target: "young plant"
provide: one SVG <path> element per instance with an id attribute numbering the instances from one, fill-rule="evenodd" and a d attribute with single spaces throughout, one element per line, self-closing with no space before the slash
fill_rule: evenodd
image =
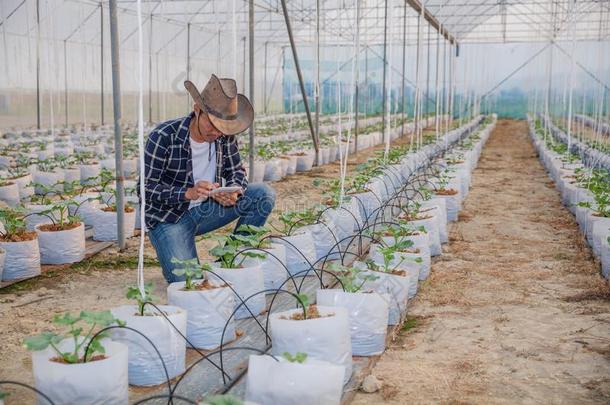
<path id="1" fill-rule="evenodd" d="M 293 363 L 303 364 L 306 360 L 308 356 L 306 353 L 298 352 L 293 356 L 292 354 L 288 352 L 283 352 L 282 357 L 288 361 L 288 362 Z"/>
<path id="2" fill-rule="evenodd" d="M 39 213 L 40 215 L 44 215 L 50 218 L 57 227 L 61 229 L 70 228 L 75 224 L 80 223 L 81 219 L 76 215 L 70 215 L 70 207 L 78 207 L 77 203 L 71 200 L 64 200 L 57 202 L 53 203 L 50 208 Z"/>
<path id="3" fill-rule="evenodd" d="M 203 279 L 204 272 L 212 269 L 208 263 L 200 264 L 197 258 L 184 260 L 180 260 L 176 258 L 172 258 L 171 263 L 182 267 L 173 270 L 172 273 L 177 276 L 185 276 L 185 290 L 195 290 L 196 288 L 195 280 Z"/>
<path id="4" fill-rule="evenodd" d="M 267 258 L 265 253 L 253 251 L 247 251 L 242 253 L 243 250 L 254 245 L 253 237 L 239 234 L 231 234 L 229 235 L 209 235 L 204 238 L 216 240 L 218 244 L 210 250 L 210 254 L 218 259 L 222 268 L 232 269 L 241 268 L 243 263 L 247 257 L 256 258 Z"/>
<path id="5" fill-rule="evenodd" d="M 65 313 L 62 315 L 55 315 L 53 323 L 67 329 L 64 333 L 58 334 L 51 332 L 44 332 L 39 335 L 29 337 L 24 340 L 24 346 L 31 351 L 39 351 L 44 350 L 50 347 L 55 351 L 59 359 L 64 363 L 73 364 L 85 362 L 89 361 L 97 355 L 105 355 L 105 349 L 100 341 L 110 335 L 107 331 L 98 334 L 93 338 L 97 330 L 103 329 L 114 324 L 121 326 L 126 325 L 121 321 L 114 318 L 110 311 L 93 312 L 89 311 L 81 311 L 78 316 L 74 316 L 69 313 Z M 74 342 L 74 346 L 71 351 L 63 351 L 59 349 L 58 344 L 66 338 L 72 338 Z M 88 344 L 89 348 L 85 358 L 83 351 Z"/>
<path id="6" fill-rule="evenodd" d="M 153 303 L 156 301 L 156 297 L 153 296 L 152 293 L 154 286 L 153 282 L 147 282 L 144 287 L 144 297 L 142 294 L 138 286 L 129 286 L 127 291 L 126 298 L 136 300 L 138 308 L 138 316 L 145 316 L 145 307 L 147 303 Z"/>
<path id="7" fill-rule="evenodd" d="M 263 226 L 246 225 L 244 224 L 239 227 L 236 231 L 239 234 L 247 237 L 247 240 L 242 239 L 247 246 L 261 249 L 265 248 L 269 248 L 271 242 L 266 237 L 270 235 L 271 231 L 267 228 Z"/>
<path id="8" fill-rule="evenodd" d="M 25 217 L 26 213 L 23 207 L 17 207 L 13 208 L 8 208 L 0 209 L 0 220 L 4 225 L 6 231 L 2 235 L 5 241 L 21 241 L 22 239 L 27 233 Z"/>
<path id="9" fill-rule="evenodd" d="M 337 276 L 341 283 L 345 292 L 354 293 L 359 292 L 366 283 L 378 279 L 379 277 L 373 274 L 368 273 L 364 270 L 358 268 L 342 266 L 336 263 L 333 263 L 329 266 L 330 270 L 337 272 Z"/>

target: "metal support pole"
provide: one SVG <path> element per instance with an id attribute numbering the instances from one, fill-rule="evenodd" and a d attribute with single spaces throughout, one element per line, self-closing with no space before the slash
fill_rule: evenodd
<path id="1" fill-rule="evenodd" d="M 263 90 L 264 110 L 264 114 L 267 115 L 267 72 L 268 64 L 267 66 L 268 56 L 268 42 L 265 42 L 264 47 L 264 81 Z"/>
<path id="2" fill-rule="evenodd" d="M 420 124 L 419 119 L 421 111 L 421 100 L 420 77 L 420 65 L 421 43 L 421 23 L 422 11 L 418 14 L 417 25 L 417 35 L 416 58 L 416 73 L 415 92 L 414 129 L 413 134 L 419 142 L 419 126 Z"/>
<path id="3" fill-rule="evenodd" d="M 152 69 L 152 54 L 153 32 L 153 14 L 150 14 L 150 34 L 148 39 L 149 41 L 149 71 L 148 92 L 149 114 L 149 118 L 148 122 L 151 123 L 153 122 L 152 115 L 152 78 L 153 74 Z"/>
<path id="4" fill-rule="evenodd" d="M 356 49 L 355 53 L 356 58 L 355 79 L 354 109 L 355 117 L 355 148 L 356 154 L 358 151 L 359 123 L 359 83 L 360 61 L 359 57 L 360 53 L 360 25 L 361 13 L 360 0 L 356 0 L 357 11 L 356 20 Z"/>
<path id="5" fill-rule="evenodd" d="M 120 70 L 119 47 L 119 40 L 117 16 L 117 7 L 116 0 L 109 0 L 110 31 L 111 47 L 112 72 L 113 92 L 114 137 L 115 149 L 116 183 L 117 231 L 119 250 L 123 250 L 125 246 L 124 217 L 124 210 L 125 206 L 124 202 L 123 151 L 123 143 L 121 133 L 121 117 L 122 113 L 121 109 Z"/>
<path id="6" fill-rule="evenodd" d="M 290 42 L 292 52 L 296 70 L 302 95 L 307 118 L 315 150 L 315 165 L 319 165 L 319 154 L 320 150 L 319 141 L 315 132 L 313 124 L 305 87 L 303 78 L 299 63 L 297 51 L 292 32 L 290 21 L 286 4 L 286 0 L 281 0 L 282 8 Z"/>
<path id="7" fill-rule="evenodd" d="M 406 43 L 407 15 L 407 4 L 405 1 L 403 9 L 403 47 L 402 51 L 403 55 L 402 62 L 402 73 L 401 96 L 402 122 L 401 129 L 401 136 L 405 136 L 405 121 L 406 117 L 405 99 L 405 86 L 406 64 Z"/>
<path id="8" fill-rule="evenodd" d="M 190 81 L 190 72 L 191 68 L 190 59 L 190 40 L 191 22 L 187 23 L 187 41 L 186 54 L 187 52 L 186 59 L 186 79 Z M 190 109 L 190 98 L 187 93 L 187 111 L 191 110 Z"/>
<path id="9" fill-rule="evenodd" d="M 316 70 L 314 95 L 315 113 L 315 137 L 319 139 L 319 126 L 320 104 L 320 97 L 319 93 L 320 87 L 320 0 L 316 0 L 316 22 L 315 51 L 315 56 Z"/>
<path id="10" fill-rule="evenodd" d="M 431 30 L 431 26 L 429 23 L 428 27 L 427 48 L 427 74 L 426 81 L 427 79 L 426 88 L 426 94 L 425 105 L 424 114 L 427 114 L 429 111 L 429 103 L 430 97 L 429 99 L 430 77 L 430 40 Z"/>
<path id="11" fill-rule="evenodd" d="M 439 111 L 440 113 L 439 96 L 439 81 L 440 71 L 439 67 L 440 53 L 440 32 L 437 32 L 436 51 L 436 56 L 435 60 L 436 66 L 435 73 L 436 77 L 435 82 L 435 135 L 438 140 L 439 135 L 440 123 L 440 116 Z"/>
<path id="12" fill-rule="evenodd" d="M 41 42 L 40 33 L 40 0 L 36 0 L 36 11 L 37 33 L 36 60 L 36 83 L 37 105 L 37 129 L 41 129 L 41 108 L 40 85 L 40 40 Z"/>
<path id="13" fill-rule="evenodd" d="M 365 92 L 364 109 L 364 115 L 366 119 L 368 112 L 367 108 L 368 104 L 369 97 L 368 76 L 368 47 L 369 46 L 365 47 L 365 71 L 364 86 L 366 93 Z"/>
<path id="14" fill-rule="evenodd" d="M 243 87 L 245 90 L 246 86 L 246 36 L 242 37 L 243 47 L 243 51 L 242 78 Z"/>
<path id="15" fill-rule="evenodd" d="M 388 0 L 385 0 L 384 28 L 384 36 L 383 59 L 383 76 L 382 87 L 383 85 L 382 94 L 382 139 L 385 144 L 386 132 L 386 102 L 387 92 L 386 87 L 387 65 L 387 37 L 388 5 Z"/>
<path id="16" fill-rule="evenodd" d="M 68 71 L 67 58 L 67 42 L 68 41 L 64 40 L 64 98 L 65 120 L 65 126 L 68 127 L 69 118 L 68 117 L 68 76 L 67 69 Z"/>
<path id="17" fill-rule="evenodd" d="M 252 105 L 255 105 L 254 95 L 255 89 L 254 66 L 254 0 L 249 0 L 249 98 Z M 252 181 L 254 173 L 254 124 L 251 124 L 249 131 L 249 180 Z"/>
<path id="18" fill-rule="evenodd" d="M 103 4 L 104 3 L 100 2 L 100 31 L 101 29 L 100 40 L 100 90 L 101 112 L 101 125 L 103 126 L 105 122 L 104 117 L 104 16 Z"/>

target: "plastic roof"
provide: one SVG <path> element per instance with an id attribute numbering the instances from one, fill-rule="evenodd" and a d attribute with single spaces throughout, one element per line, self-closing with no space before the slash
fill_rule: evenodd
<path id="1" fill-rule="evenodd" d="M 525 0 L 431 0 L 423 2 L 424 9 L 432 14 L 441 25 L 461 43 L 478 42 L 528 42 L 571 39 L 586 40 L 606 39 L 610 37 L 610 1 L 606 0 Z M 187 27 L 190 23 L 193 41 L 203 47 L 208 43 L 214 47 L 223 47 L 232 42 L 234 21 L 238 40 L 248 35 L 248 0 L 142 0 L 144 23 L 149 30 L 152 15 L 152 50 L 158 52 L 185 41 Z M 42 35 L 58 41 L 66 40 L 100 45 L 100 1 L 92 0 L 39 0 Z M 322 46 L 353 44 L 356 30 L 356 0 L 319 0 L 321 11 L 321 30 L 320 41 Z M 289 45 L 280 0 L 255 0 L 255 37 L 257 42 L 266 42 L 280 46 Z M 3 32 L 20 36 L 36 36 L 35 0 L 0 0 Z M 403 16 L 406 10 L 407 45 L 417 42 L 418 15 L 410 4 L 418 4 L 420 0 L 387 0 L 391 39 L 395 43 L 402 43 Z M 361 14 L 360 40 L 363 44 L 376 45 L 383 43 L 384 23 L 386 0 L 360 0 Z M 313 43 L 315 39 L 316 0 L 287 0 L 296 43 Z M 136 0 L 118 0 L 121 46 L 136 50 Z M 436 33 L 424 20 L 420 34 L 425 41 L 429 32 L 436 39 Z M 108 0 L 101 1 L 105 8 L 107 17 Z"/>

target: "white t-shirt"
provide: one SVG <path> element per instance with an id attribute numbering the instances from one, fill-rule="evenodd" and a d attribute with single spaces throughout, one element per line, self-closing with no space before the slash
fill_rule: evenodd
<path id="1" fill-rule="evenodd" d="M 192 159 L 194 185 L 199 181 L 215 182 L 216 172 L 216 154 L 215 143 L 211 143 L 207 142 L 199 143 L 190 138 L 191 155 Z M 201 200 L 190 200 L 189 209 L 200 205 L 205 199 Z"/>

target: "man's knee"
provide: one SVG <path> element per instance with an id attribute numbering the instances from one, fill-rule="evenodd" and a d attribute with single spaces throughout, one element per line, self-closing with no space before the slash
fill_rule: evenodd
<path id="1" fill-rule="evenodd" d="M 249 185 L 245 196 L 250 206 L 250 210 L 256 210 L 257 212 L 266 216 L 270 214 L 275 204 L 276 193 L 275 190 L 265 183 L 255 183 L 250 185 Z"/>

